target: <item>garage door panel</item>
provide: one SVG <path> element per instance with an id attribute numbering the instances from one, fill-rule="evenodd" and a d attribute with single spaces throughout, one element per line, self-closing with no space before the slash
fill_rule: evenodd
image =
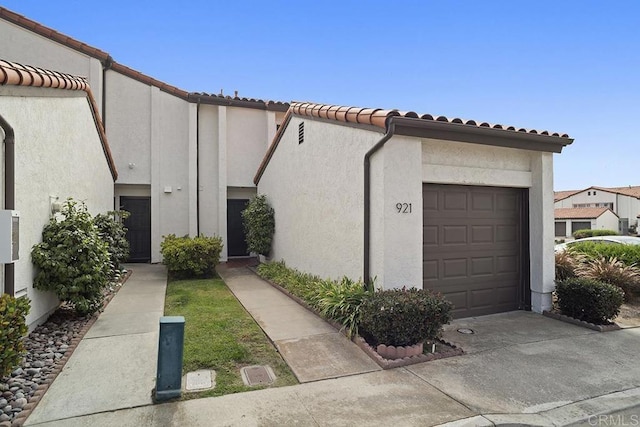
<path id="1" fill-rule="evenodd" d="M 519 298 L 521 250 L 521 211 L 522 189 L 425 184 L 423 188 L 424 199 L 423 287 L 440 293 L 455 305 L 454 317 L 467 317 L 517 309 Z"/>

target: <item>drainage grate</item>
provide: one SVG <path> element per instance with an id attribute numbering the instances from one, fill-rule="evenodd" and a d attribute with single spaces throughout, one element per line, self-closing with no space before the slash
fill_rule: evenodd
<path id="1" fill-rule="evenodd" d="M 266 385 L 272 384 L 275 380 L 275 375 L 271 367 L 267 366 L 257 366 L 250 366 L 241 368 L 241 375 L 244 383 L 249 386 Z"/>
<path id="2" fill-rule="evenodd" d="M 462 334 L 472 334 L 476 333 L 471 329 L 467 328 L 459 328 L 461 329 L 457 329 L 457 333 L 458 332 Z"/>

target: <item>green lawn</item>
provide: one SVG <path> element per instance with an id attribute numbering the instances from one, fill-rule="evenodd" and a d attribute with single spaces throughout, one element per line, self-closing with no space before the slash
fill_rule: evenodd
<path id="1" fill-rule="evenodd" d="M 185 333 L 183 374 L 200 369 L 212 369 L 217 372 L 216 387 L 212 390 L 195 393 L 184 393 L 183 398 L 216 396 L 256 389 L 260 387 L 248 387 L 243 384 L 239 368 L 252 365 L 268 365 L 272 367 L 277 378 L 273 386 L 281 386 L 297 384 L 296 378 L 264 333 L 220 279 L 199 279 L 197 280 L 170 280 L 167 289 L 165 305 L 165 316 L 185 316 Z"/>

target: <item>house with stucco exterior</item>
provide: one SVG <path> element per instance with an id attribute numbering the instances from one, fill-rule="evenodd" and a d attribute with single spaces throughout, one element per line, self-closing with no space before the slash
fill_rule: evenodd
<path id="1" fill-rule="evenodd" d="M 307 103 L 292 103 L 255 177 L 258 192 L 267 196 L 275 211 L 276 228 L 271 258 L 285 260 L 289 266 L 321 276 L 361 278 L 383 288 L 420 287 L 440 292 L 455 305 L 454 316 L 467 317 L 528 308 L 538 312 L 551 308 L 551 294 L 554 289 L 553 155 L 573 141 L 567 135 L 415 113 Z"/>
<path id="2" fill-rule="evenodd" d="M 92 214 L 109 211 L 113 206 L 114 182 L 119 176 L 99 116 L 98 105 L 86 80 L 75 76 L 0 60 L 0 139 L 3 144 L 0 156 L 3 172 L 0 187 L 3 202 L 2 209 L 19 211 L 18 260 L 6 262 L 0 272 L 0 291 L 19 297 L 26 296 L 31 300 L 31 309 L 26 324 L 33 325 L 43 322 L 57 307 L 59 302 L 53 293 L 33 289 L 34 268 L 29 257 L 32 246 L 42 241 L 42 230 L 56 210 L 55 206 L 69 196 L 84 201 Z"/>
<path id="3" fill-rule="evenodd" d="M 556 209 L 591 209 L 593 210 L 581 212 L 582 217 L 571 218 L 576 220 L 575 223 L 582 222 L 582 224 L 571 225 L 565 220 L 570 218 L 556 216 L 557 236 L 560 236 L 563 222 L 567 227 L 566 236 L 570 236 L 576 230 L 581 228 L 594 229 L 603 229 L 603 219 L 596 221 L 596 217 L 590 216 L 594 214 L 593 208 L 605 208 L 611 210 L 619 219 L 614 225 L 610 214 L 606 221 L 607 225 L 605 228 L 615 230 L 624 235 L 628 234 L 630 228 L 635 230 L 638 226 L 638 218 L 640 218 L 640 186 L 614 187 L 602 187 L 592 186 L 582 190 L 557 191 L 554 195 Z M 560 213 L 567 212 L 560 210 Z"/>
<path id="4" fill-rule="evenodd" d="M 595 230 L 618 230 L 619 224 L 619 218 L 609 207 L 586 207 L 582 208 L 554 208 L 555 222 L 555 238 L 565 238 L 572 237 L 573 233 L 578 230 L 590 229 Z"/>

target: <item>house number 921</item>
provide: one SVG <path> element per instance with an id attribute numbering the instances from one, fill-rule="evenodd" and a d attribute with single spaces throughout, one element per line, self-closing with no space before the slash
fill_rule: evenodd
<path id="1" fill-rule="evenodd" d="M 397 203 L 396 205 L 397 213 L 411 213 L 412 211 L 412 204 L 410 203 Z"/>

